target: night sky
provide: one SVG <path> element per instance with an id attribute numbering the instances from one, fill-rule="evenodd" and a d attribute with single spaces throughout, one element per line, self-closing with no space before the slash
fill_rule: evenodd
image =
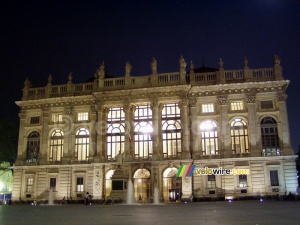
<path id="1" fill-rule="evenodd" d="M 288 97 L 288 107 L 292 144 L 296 153 L 300 144 L 300 102 L 299 98 L 300 78 L 299 68 L 300 64 L 300 1 L 294 0 L 224 1 L 209 0 L 181 1 L 172 0 L 106 1 L 62 1 L 1 1 L 0 3 L 0 19 L 1 29 L 0 42 L 0 79 L 1 103 L 0 116 L 14 120 L 18 120 L 19 109 L 14 102 L 21 99 L 24 80 L 28 77 L 34 87 L 46 86 L 49 73 L 53 78 L 52 84 L 65 84 L 70 71 L 73 75 L 73 83 L 79 83 L 84 82 L 93 76 L 100 63 L 105 61 L 108 76 L 124 76 L 124 67 L 127 60 L 132 64 L 132 76 L 147 75 L 151 73 L 150 64 L 153 56 L 157 59 L 158 67 L 158 73 L 179 71 L 178 59 L 182 54 L 187 62 L 193 61 L 196 68 L 202 66 L 218 68 L 219 57 L 223 59 L 225 69 L 242 69 L 244 57 L 248 58 L 250 68 L 268 68 L 273 67 L 273 55 L 280 55 L 284 78 L 291 81 L 287 91 Z"/>

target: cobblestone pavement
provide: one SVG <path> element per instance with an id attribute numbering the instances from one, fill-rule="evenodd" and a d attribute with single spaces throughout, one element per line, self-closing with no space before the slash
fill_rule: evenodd
<path id="1" fill-rule="evenodd" d="M 300 201 L 267 201 L 263 202 L 255 201 L 237 201 L 229 203 L 230 202 L 222 202 L 177 203 L 172 204 L 150 205 L 98 205 L 94 204 L 89 206 L 74 204 L 47 206 L 49 205 L 39 205 L 35 206 L 27 205 L 18 205 L 0 206 L 0 224 L 3 225 L 96 225 L 133 225 L 137 224 L 150 225 L 202 225 L 214 225 L 218 224 L 223 225 L 241 225 L 245 224 L 254 225 L 296 225 L 300 225 L 300 212 L 299 214 Z"/>

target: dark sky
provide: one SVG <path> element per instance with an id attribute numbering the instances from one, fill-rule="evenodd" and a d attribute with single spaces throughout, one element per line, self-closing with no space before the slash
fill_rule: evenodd
<path id="1" fill-rule="evenodd" d="M 188 63 L 192 59 L 196 67 L 201 67 L 204 61 L 205 66 L 218 68 L 218 58 L 223 57 L 225 69 L 242 69 L 244 56 L 248 58 L 250 68 L 266 68 L 273 67 L 273 55 L 280 55 L 284 78 L 291 81 L 287 91 L 290 126 L 293 147 L 296 152 L 300 143 L 300 102 L 299 98 L 300 78 L 299 70 L 300 60 L 300 1 L 285 0 L 219 1 L 210 0 L 180 1 L 173 0 L 105 1 L 62 1 L 27 1 L 1 0 L 0 5 L 0 22 L 1 26 L 0 45 L 1 110 L 0 115 L 17 121 L 18 109 L 13 102 L 21 99 L 23 84 L 26 77 L 30 79 L 34 87 L 46 86 L 49 73 L 53 76 L 53 84 L 62 84 L 67 82 L 68 73 L 72 71 L 75 83 L 83 82 L 92 77 L 100 62 L 105 61 L 109 76 L 123 76 L 125 63 L 128 59 L 133 67 L 131 75 L 146 75 L 151 73 L 150 64 L 152 57 L 156 57 L 158 64 L 158 73 L 179 71 L 178 60 L 182 54 Z"/>

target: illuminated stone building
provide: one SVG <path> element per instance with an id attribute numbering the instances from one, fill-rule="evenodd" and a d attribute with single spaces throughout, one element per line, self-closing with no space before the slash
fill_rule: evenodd
<path id="1" fill-rule="evenodd" d="M 123 194 L 115 195 L 112 190 L 127 189 L 127 182 L 133 183 L 134 197 L 145 202 L 151 201 L 157 192 L 159 200 L 165 202 L 180 200 L 188 200 L 192 195 L 195 201 L 210 198 L 249 198 L 255 196 L 270 196 L 283 195 L 287 192 L 295 193 L 297 187 L 295 157 L 291 147 L 285 91 L 290 81 L 283 79 L 279 56 L 275 56 L 273 68 L 249 69 L 248 60 L 244 59 L 244 69 L 225 70 L 223 60 L 219 59 L 219 69 L 206 70 L 205 68 L 195 69 L 192 61 L 188 70 L 183 56 L 179 60 L 179 72 L 167 73 L 158 73 L 156 59 L 151 62 L 151 75 L 131 76 L 131 65 L 127 62 L 125 68 L 125 76 L 116 78 L 106 78 L 104 63 L 96 70 L 94 81 L 75 85 L 72 81 L 72 74 L 69 74 L 67 84 L 52 85 L 50 75 L 46 87 L 31 87 L 29 79 L 25 81 L 22 100 L 16 102 L 20 109 L 20 124 L 17 160 L 14 167 L 14 183 L 12 197 L 14 201 L 46 200 L 51 188 L 55 199 L 82 200 L 86 192 L 90 193 L 94 200 L 102 201 L 117 198 L 121 201 L 127 197 Z M 250 175 L 198 175 L 197 170 L 204 168 L 249 169 Z M 196 165 L 192 176 L 175 177 L 182 165 Z M 112 182 L 112 177 L 117 168 L 126 178 L 123 184 Z"/>

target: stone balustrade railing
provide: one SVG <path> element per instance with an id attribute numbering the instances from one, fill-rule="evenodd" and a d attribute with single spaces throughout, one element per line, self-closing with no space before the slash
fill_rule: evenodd
<path id="1" fill-rule="evenodd" d="M 283 80 L 281 67 L 275 67 L 273 68 L 251 69 L 247 68 L 238 70 L 227 70 L 221 69 L 215 72 L 199 73 L 189 72 L 191 73 L 184 73 L 180 72 L 156 74 L 141 76 L 129 76 L 114 78 L 98 78 L 94 80 L 94 82 L 78 84 L 74 84 L 71 82 L 61 85 L 53 85 L 49 82 L 46 87 L 31 88 L 28 79 L 23 90 L 23 100 L 28 100 L 63 96 L 82 95 L 97 91 L 108 91 L 130 89 L 143 88 L 152 86 L 153 87 L 169 86 L 187 84 L 194 86 L 202 86 L 233 83 L 252 82 L 272 81 L 277 80 Z"/>

